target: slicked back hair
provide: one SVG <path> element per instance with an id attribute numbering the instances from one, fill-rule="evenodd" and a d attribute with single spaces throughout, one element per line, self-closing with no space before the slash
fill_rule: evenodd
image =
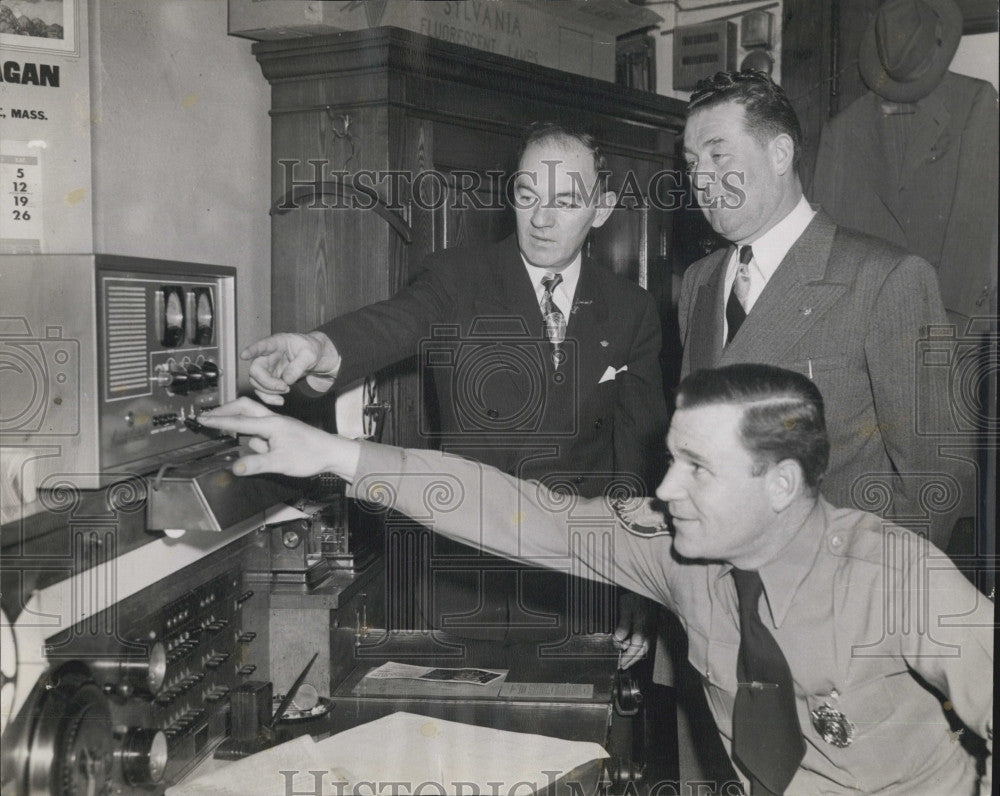
<path id="1" fill-rule="evenodd" d="M 610 172 L 607 167 L 605 155 L 593 135 L 587 129 L 572 124 L 553 121 L 535 121 L 526 128 L 518 151 L 515 163 L 516 168 L 520 168 L 520 164 L 528 147 L 533 144 L 550 141 L 558 141 L 576 143 L 591 153 L 597 178 L 597 186 L 602 193 L 610 190 Z"/>
<path id="2" fill-rule="evenodd" d="M 796 113 L 783 89 L 764 73 L 756 70 L 718 72 L 712 77 L 703 79 L 697 83 L 687 106 L 688 115 L 698 110 L 730 102 L 738 103 L 744 107 L 746 130 L 762 144 L 781 134 L 789 134 L 794 144 L 793 167 L 798 171 L 803 141 L 803 134 Z"/>
<path id="3" fill-rule="evenodd" d="M 699 370 L 686 377 L 678 387 L 677 410 L 713 405 L 734 405 L 744 409 L 739 428 L 742 443 L 754 460 L 754 475 L 760 475 L 772 464 L 788 459 L 798 462 L 803 472 L 805 484 L 815 494 L 828 465 L 830 446 L 825 424 L 823 398 L 815 384 L 800 373 L 764 364 L 736 364 L 720 368 Z"/>

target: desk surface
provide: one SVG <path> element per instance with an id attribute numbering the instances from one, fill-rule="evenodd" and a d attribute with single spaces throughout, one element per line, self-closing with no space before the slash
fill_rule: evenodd
<path id="1" fill-rule="evenodd" d="M 505 647 L 500 654 L 504 665 L 497 665 L 498 646 L 493 642 L 464 642 L 451 650 L 448 643 L 421 633 L 397 633 L 367 638 L 355 658 L 356 666 L 334 690 L 328 715 L 308 723 L 306 731 L 315 736 L 335 734 L 399 711 L 473 725 L 600 744 L 616 756 L 612 734 L 614 678 L 618 655 L 608 635 L 579 636 L 560 648 L 546 650 L 534 645 Z M 358 694 L 356 688 L 365 674 L 389 660 L 426 666 L 508 668 L 507 683 L 580 683 L 592 686 L 592 695 L 584 699 L 507 699 L 497 696 L 495 688 L 488 694 L 469 693 L 468 685 L 457 695 Z M 553 778 L 541 792 L 547 794 L 600 794 L 604 761 L 595 761 Z M 208 760 L 193 773 L 202 774 L 224 765 L 221 761 Z M 286 740 L 294 726 L 282 722 L 279 739 Z M 387 749 L 391 749 L 395 739 L 386 738 Z"/>
<path id="2" fill-rule="evenodd" d="M 460 641 L 419 633 L 395 633 L 367 639 L 355 658 L 357 664 L 332 694 L 333 707 L 326 721 L 330 732 L 338 732 L 399 710 L 474 725 L 561 738 L 567 740 L 596 742 L 615 754 L 608 741 L 613 717 L 613 690 L 618 654 L 608 634 L 577 636 L 564 645 L 543 647 L 533 643 L 503 646 L 494 642 Z M 424 683 L 402 683 L 402 689 L 411 688 L 413 693 L 367 693 L 359 685 L 368 672 L 389 661 L 431 666 L 508 669 L 506 683 L 572 683 L 593 686 L 588 698 L 509 699 L 497 696 L 497 689 L 475 691 L 476 687 L 459 686 L 454 695 L 420 693 Z M 592 793 L 597 793 L 603 772 L 602 762 L 596 761 L 564 774 L 545 793 Z"/>

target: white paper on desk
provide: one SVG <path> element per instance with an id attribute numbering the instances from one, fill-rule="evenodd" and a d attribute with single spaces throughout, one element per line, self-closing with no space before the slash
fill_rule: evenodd
<path id="1" fill-rule="evenodd" d="M 468 667 L 450 668 L 419 666 L 389 661 L 365 674 L 365 679 L 374 680 L 397 679 L 409 679 L 440 683 L 449 683 L 479 685 L 487 685 L 505 677 L 508 670 L 490 670 Z"/>
<path id="2" fill-rule="evenodd" d="M 166 790 L 166 796 L 249 796 L 292 793 L 326 793 L 328 786 L 333 793 L 338 793 L 329 783 L 353 781 L 352 774 L 332 763 L 328 766 L 319 764 L 315 751 L 316 744 L 310 736 L 306 735 L 237 761 L 225 762 L 211 760 L 199 767 L 199 771 L 207 769 L 206 773 L 202 773 Z M 321 779 L 321 786 L 317 788 L 317 776 Z M 313 771 L 321 771 L 321 775 L 315 775 Z"/>
<path id="3" fill-rule="evenodd" d="M 340 733 L 316 744 L 319 767 L 349 765 L 368 783 L 404 782 L 409 784 L 409 791 L 400 788 L 400 793 L 495 793 L 500 782 L 499 793 L 508 793 L 520 782 L 537 783 L 539 791 L 561 775 L 590 761 L 607 757 L 605 750 L 597 743 L 575 742 L 545 736 L 492 729 L 402 712 L 397 713 Z M 527 786 L 522 786 L 516 792 L 529 792 Z M 421 789 L 422 782 L 441 786 L 426 785 Z"/>
<path id="4" fill-rule="evenodd" d="M 168 796 L 235 796 L 291 793 L 357 794 L 394 793 L 400 796 L 417 793 L 493 793 L 534 792 L 585 763 L 609 756 L 597 743 L 567 741 L 550 737 L 491 729 L 402 712 L 396 713 L 337 734 L 315 744 L 308 736 L 227 765 L 207 775 L 167 790 Z M 310 772 L 324 772 L 318 788 L 315 774 Z"/>

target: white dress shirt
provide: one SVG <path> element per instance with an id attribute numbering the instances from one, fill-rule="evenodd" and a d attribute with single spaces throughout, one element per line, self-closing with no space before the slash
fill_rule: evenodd
<path id="1" fill-rule="evenodd" d="M 812 220 L 816 213 L 803 195 L 798 203 L 781 221 L 750 244 L 753 250 L 753 259 L 749 265 L 750 286 L 745 306 L 748 315 L 769 281 L 788 252 Z M 734 283 L 739 263 L 739 245 L 728 262 L 724 286 L 722 312 L 724 321 L 723 340 L 728 335 L 728 324 L 725 320 L 725 306 Z"/>

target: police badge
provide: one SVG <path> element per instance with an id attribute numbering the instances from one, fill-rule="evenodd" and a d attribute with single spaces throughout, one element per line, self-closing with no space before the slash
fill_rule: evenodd
<path id="1" fill-rule="evenodd" d="M 827 701 L 810 712 L 812 724 L 824 741 L 838 748 L 846 748 L 852 743 L 856 726 L 846 717 L 844 713 L 832 706 Z M 830 695 L 835 704 L 838 697 L 837 691 L 833 691 Z"/>

